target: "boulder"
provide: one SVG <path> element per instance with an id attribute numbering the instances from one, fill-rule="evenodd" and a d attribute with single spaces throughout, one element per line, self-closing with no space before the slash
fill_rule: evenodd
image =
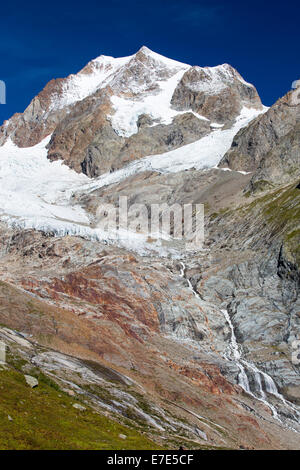
<path id="1" fill-rule="evenodd" d="M 73 404 L 73 407 L 78 410 L 83 411 L 87 410 L 85 409 L 87 408 L 81 405 L 76 403 L 77 404 Z"/>
<path id="2" fill-rule="evenodd" d="M 37 379 L 34 377 L 29 375 L 25 375 L 25 379 L 27 384 L 32 388 L 33 388 L 37 387 L 39 383 Z"/>

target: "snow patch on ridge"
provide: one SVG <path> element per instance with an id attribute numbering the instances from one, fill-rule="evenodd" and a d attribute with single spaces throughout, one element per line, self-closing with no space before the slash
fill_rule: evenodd
<path id="1" fill-rule="evenodd" d="M 178 68 L 178 67 L 182 68 L 183 67 L 188 68 L 191 66 L 189 65 L 169 58 L 155 52 L 145 46 L 142 46 L 139 52 L 144 52 L 142 53 L 151 57 L 156 61 L 164 63 L 164 65 L 168 67 L 169 68 Z"/>
<path id="2" fill-rule="evenodd" d="M 61 109 L 82 100 L 96 92 L 97 90 L 106 86 L 110 79 L 117 71 L 131 60 L 132 56 L 117 58 L 102 55 L 92 61 L 82 70 L 78 74 L 70 75 L 63 84 L 62 94 L 59 94 L 52 96 L 52 102 L 49 108 L 49 111 L 57 109 Z"/>
<path id="3" fill-rule="evenodd" d="M 129 137 L 138 132 L 137 123 L 138 117 L 143 114 L 149 114 L 153 120 L 162 124 L 170 124 L 175 116 L 181 113 L 171 108 L 171 100 L 175 89 L 187 69 L 183 69 L 176 73 L 170 78 L 168 80 L 159 82 L 160 90 L 157 94 L 149 94 L 139 99 L 128 99 L 116 96 L 113 96 L 111 99 L 115 112 L 111 117 L 111 122 L 112 126 L 119 136 Z"/>
<path id="4" fill-rule="evenodd" d="M 189 88 L 194 91 L 201 92 L 205 93 L 209 95 L 215 95 L 219 93 L 223 90 L 227 88 L 237 79 L 244 85 L 250 88 L 254 88 L 252 84 L 246 82 L 236 70 L 228 64 L 224 64 L 219 66 L 211 67 L 203 67 L 195 66 L 194 69 L 202 73 L 199 81 L 190 83 Z"/>

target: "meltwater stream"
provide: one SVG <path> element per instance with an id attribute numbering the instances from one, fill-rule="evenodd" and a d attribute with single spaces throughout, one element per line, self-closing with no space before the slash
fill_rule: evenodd
<path id="1" fill-rule="evenodd" d="M 229 348 L 229 355 L 224 353 L 224 357 L 228 360 L 232 360 L 236 363 L 240 370 L 238 378 L 238 382 L 241 387 L 249 394 L 256 399 L 263 402 L 266 406 L 270 408 L 275 419 L 280 420 L 276 409 L 272 404 L 267 401 L 265 393 L 263 389 L 261 378 L 262 373 L 256 366 L 242 359 L 238 344 L 236 338 L 233 325 L 230 316 L 226 310 L 221 310 L 230 328 L 231 332 L 231 336 Z M 246 373 L 246 369 L 250 370 L 253 374 L 255 383 L 258 389 L 259 393 L 259 397 L 254 394 L 251 390 L 247 374 Z M 270 379 L 273 383 L 277 391 L 276 386 L 270 376 Z"/>
<path id="2" fill-rule="evenodd" d="M 282 422 L 274 405 L 268 401 L 266 393 L 268 393 L 272 395 L 282 402 L 286 407 L 294 413 L 296 422 L 300 424 L 300 413 L 297 408 L 297 407 L 290 403 L 280 394 L 272 377 L 259 369 L 252 363 L 243 359 L 235 334 L 234 328 L 229 314 L 227 310 L 223 309 L 221 311 L 230 329 L 231 334 L 230 341 L 228 348 L 228 352 L 224 354 L 224 358 L 230 361 L 234 361 L 239 369 L 238 379 L 238 383 L 244 390 L 246 392 L 254 398 L 262 402 L 272 411 L 273 417 L 282 423 Z M 186 269 L 185 263 L 181 262 L 180 276 L 186 280 L 189 288 L 195 296 L 201 299 L 200 296 L 193 287 L 190 281 L 185 275 Z M 252 392 L 246 371 L 252 376 L 255 386 L 255 390 Z M 289 426 L 287 426 L 295 432 L 299 432 Z"/>

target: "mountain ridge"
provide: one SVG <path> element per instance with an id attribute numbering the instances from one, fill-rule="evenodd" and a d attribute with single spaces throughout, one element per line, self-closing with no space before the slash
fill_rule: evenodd
<path id="1" fill-rule="evenodd" d="M 130 156 L 131 160 L 155 153 L 158 154 L 196 140 L 202 133 L 194 130 L 195 125 L 205 128 L 205 121 L 210 120 L 211 125 L 232 125 L 232 121 L 237 117 L 243 106 L 248 106 L 260 110 L 262 106 L 256 91 L 253 86 L 244 81 L 237 71 L 226 64 L 215 67 L 193 67 L 164 57 L 143 46 L 136 54 L 119 59 L 101 56 L 91 61 L 77 74 L 49 82 L 41 93 L 35 97 L 24 113 L 15 115 L 0 128 L 0 145 L 5 143 L 9 136 L 19 147 L 27 147 L 36 145 L 44 138 L 53 133 L 48 152 L 50 160 L 62 159 L 77 171 L 83 171 L 90 176 L 98 176 L 109 169 L 109 161 L 114 169 L 120 160 L 122 166 L 122 152 Z M 177 131 L 174 119 L 184 113 L 193 113 L 195 117 L 186 116 L 188 138 Z M 154 150 L 147 134 L 149 127 L 157 128 L 157 134 L 153 139 L 159 143 Z M 108 140 L 116 143 L 106 151 L 101 150 Z M 215 115 L 211 110 L 217 107 L 224 110 Z M 145 115 L 143 127 L 138 127 L 139 119 Z M 171 126 L 167 130 L 157 126 Z M 131 144 L 130 137 L 136 135 Z M 77 140 L 80 148 L 75 148 Z M 204 131 L 208 134 L 211 129 Z"/>

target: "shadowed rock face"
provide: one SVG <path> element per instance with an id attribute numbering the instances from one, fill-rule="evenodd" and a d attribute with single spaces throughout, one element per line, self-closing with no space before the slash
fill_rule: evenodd
<path id="1" fill-rule="evenodd" d="M 193 142 L 206 135 L 211 131 L 208 121 L 201 120 L 190 113 L 186 113 L 174 118 L 173 123 L 169 125 L 159 125 L 151 127 L 144 125 L 141 127 L 138 133 L 126 139 L 118 137 L 115 133 L 112 139 L 108 141 L 106 133 L 101 132 L 95 135 L 93 142 L 89 145 L 86 151 L 86 156 L 82 164 L 83 172 L 89 176 L 94 177 L 106 172 L 116 170 L 133 161 L 148 155 L 153 155 L 166 152 L 180 147 Z M 106 149 L 109 145 L 109 151 Z"/>
<path id="2" fill-rule="evenodd" d="M 48 158 L 51 160 L 63 159 L 71 168 L 80 173 L 83 169 L 83 157 L 90 142 L 92 142 L 97 134 L 101 140 L 102 146 L 102 151 L 106 158 L 114 152 L 116 152 L 122 147 L 122 139 L 115 132 L 107 119 L 107 114 L 111 113 L 111 105 L 110 101 L 111 91 L 108 89 L 97 92 L 94 96 L 89 97 L 75 105 L 67 116 L 59 123 L 54 132 L 48 145 Z M 105 167 L 105 160 L 102 165 Z"/>
<path id="3" fill-rule="evenodd" d="M 300 165 L 299 138 L 300 105 L 295 105 L 293 101 L 293 93 L 289 92 L 288 94 L 279 100 L 264 114 L 260 116 L 253 121 L 246 127 L 240 130 L 234 139 L 231 148 L 224 156 L 219 165 L 221 167 L 228 167 L 232 169 L 254 172 L 250 187 L 252 189 L 264 189 L 267 183 L 287 183 L 293 178 L 298 178 Z"/>

